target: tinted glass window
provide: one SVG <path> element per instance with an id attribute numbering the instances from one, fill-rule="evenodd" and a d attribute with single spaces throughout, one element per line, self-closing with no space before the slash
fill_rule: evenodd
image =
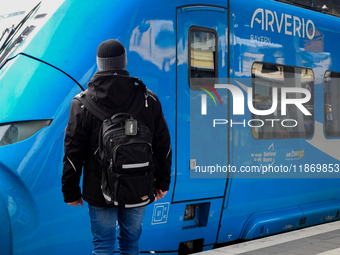
<path id="1" fill-rule="evenodd" d="M 190 29 L 189 34 L 189 40 L 190 44 L 189 49 L 189 78 L 212 78 L 217 77 L 217 54 L 216 50 L 217 46 L 217 36 L 215 31 L 207 29 L 194 27 Z M 189 85 L 192 87 L 192 84 Z"/>
<path id="2" fill-rule="evenodd" d="M 326 137 L 340 137 L 340 73 L 332 72 L 329 71 L 325 73 L 324 82 L 324 128 Z"/>
<path id="3" fill-rule="evenodd" d="M 253 105 L 256 110 L 266 110 L 271 109 L 273 102 L 273 94 L 276 87 L 277 101 L 277 108 L 272 114 L 262 116 L 253 114 L 251 118 L 259 120 L 253 122 L 252 133 L 254 137 L 258 139 L 277 138 L 303 138 L 312 137 L 314 130 L 314 75 L 311 69 L 306 68 L 286 66 L 274 64 L 260 63 L 254 63 L 252 70 Z M 283 114 L 281 94 L 283 88 L 303 88 L 308 90 L 311 95 L 311 100 L 301 105 L 312 115 L 305 115 L 295 104 L 285 104 L 286 114 Z M 284 98 L 291 99 L 302 99 L 307 96 L 302 93 L 285 93 Z"/>

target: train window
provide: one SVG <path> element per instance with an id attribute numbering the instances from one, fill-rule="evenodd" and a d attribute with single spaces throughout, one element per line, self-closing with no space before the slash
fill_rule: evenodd
<path id="1" fill-rule="evenodd" d="M 304 138 L 312 137 L 314 130 L 314 75 L 312 69 L 263 63 L 254 63 L 252 69 L 253 107 L 257 110 L 268 110 L 272 108 L 274 87 L 276 88 L 277 98 L 277 106 L 275 111 L 269 115 L 257 115 L 253 114 L 252 133 L 255 139 Z M 282 88 L 287 88 L 288 92 L 285 93 L 284 98 L 291 99 L 302 99 L 306 97 L 305 93 L 295 92 L 289 92 L 289 88 L 302 88 L 306 89 L 310 92 L 311 96 L 310 100 L 302 105 L 306 111 L 305 114 L 294 104 L 286 104 L 286 114 L 281 107 L 281 92 Z"/>
<path id="2" fill-rule="evenodd" d="M 215 30 L 193 26 L 189 30 L 189 57 L 188 55 L 189 76 L 188 74 L 191 89 L 195 89 L 193 82 L 190 82 L 190 78 L 213 78 L 217 77 L 217 48 L 217 34 Z"/>
<path id="3" fill-rule="evenodd" d="M 4 124 L 0 124 L 0 146 L 3 146 L 19 142 L 28 138 L 35 134 L 37 132 L 44 127 L 50 125 L 51 121 L 52 120 L 36 120 L 34 121 L 25 121 L 9 123 Z"/>
<path id="4" fill-rule="evenodd" d="M 340 79 L 340 73 L 333 72 L 327 71 L 324 77 L 324 130 L 326 137 L 340 137 Z"/>

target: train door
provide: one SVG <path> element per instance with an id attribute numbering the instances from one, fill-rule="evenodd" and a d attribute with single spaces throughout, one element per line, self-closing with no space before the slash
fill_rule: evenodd
<path id="1" fill-rule="evenodd" d="M 218 128 L 214 128 L 214 119 L 228 119 L 228 102 L 226 89 L 219 89 L 215 86 L 223 77 L 225 82 L 228 77 L 228 9 L 224 7 L 200 6 L 181 7 L 177 9 L 177 121 L 176 172 L 175 189 L 172 202 L 190 201 L 208 199 L 222 199 L 226 193 L 228 159 L 229 129 L 227 124 Z"/>

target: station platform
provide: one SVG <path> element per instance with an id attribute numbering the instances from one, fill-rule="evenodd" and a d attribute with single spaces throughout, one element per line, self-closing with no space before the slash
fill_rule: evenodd
<path id="1" fill-rule="evenodd" d="M 306 228 L 299 230 L 271 236 L 255 240 L 240 243 L 204 252 L 196 253 L 203 255 L 279 255 L 340 255 L 340 221 L 324 224 Z"/>

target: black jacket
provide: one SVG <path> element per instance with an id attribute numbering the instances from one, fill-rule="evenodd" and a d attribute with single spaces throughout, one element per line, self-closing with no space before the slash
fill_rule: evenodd
<path id="1" fill-rule="evenodd" d="M 73 100 L 71 106 L 69 119 L 65 134 L 62 185 L 62 190 L 65 202 L 72 202 L 76 201 L 82 197 L 79 184 L 83 169 L 83 196 L 84 200 L 93 205 L 102 206 L 107 206 L 101 191 L 100 175 L 99 171 L 100 167 L 98 162 L 94 155 L 98 147 L 98 135 L 102 122 L 91 114 L 78 100 Z M 147 107 L 143 107 L 137 116 L 137 120 L 141 122 L 148 127 L 153 135 L 153 141 L 152 145 L 156 166 L 155 174 L 156 178 L 156 188 L 166 192 L 169 188 L 171 169 L 171 160 L 172 154 L 170 141 L 170 137 L 166 121 L 163 114 L 160 101 L 154 93 L 148 90 Z M 126 112 L 135 98 L 136 88 L 132 80 L 123 76 L 129 76 L 128 72 L 124 70 L 111 70 L 109 71 L 100 71 L 96 73 L 88 84 L 88 94 L 93 97 L 99 106 L 112 115 L 119 112 Z"/>

